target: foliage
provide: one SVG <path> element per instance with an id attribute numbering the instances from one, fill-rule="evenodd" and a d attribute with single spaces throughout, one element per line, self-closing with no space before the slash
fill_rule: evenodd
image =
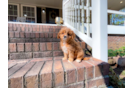
<path id="1" fill-rule="evenodd" d="M 125 47 L 121 47 L 121 48 L 115 50 L 109 49 L 108 52 L 108 57 L 117 56 L 117 55 L 124 56 L 125 54 Z"/>

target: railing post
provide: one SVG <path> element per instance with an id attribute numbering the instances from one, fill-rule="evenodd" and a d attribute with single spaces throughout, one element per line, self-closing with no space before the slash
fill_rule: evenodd
<path id="1" fill-rule="evenodd" d="M 107 42 L 107 0 L 92 0 L 92 41 L 93 39 L 92 44 L 92 51 L 93 57 L 94 57 L 106 62 L 108 61 L 108 53 L 107 55 L 108 50 L 107 45 L 108 47 Z"/>
<path id="2" fill-rule="evenodd" d="M 77 0 L 75 0 L 75 16 L 74 14 L 75 18 L 75 26 L 74 26 L 77 30 L 77 6 L 76 8 L 77 4 Z"/>
<path id="3" fill-rule="evenodd" d="M 91 37 L 90 36 L 90 28 L 89 30 L 90 26 L 89 28 L 90 20 L 90 8 L 89 10 L 90 5 L 89 0 L 87 0 L 87 11 L 86 9 L 87 17 L 87 36 Z"/>
<path id="4" fill-rule="evenodd" d="M 82 4 L 82 13 L 81 11 L 82 21 L 81 19 L 82 23 L 82 33 L 84 33 L 84 0 L 81 0 Z"/>
<path id="5" fill-rule="evenodd" d="M 80 0 L 78 0 L 78 29 L 80 32 Z"/>

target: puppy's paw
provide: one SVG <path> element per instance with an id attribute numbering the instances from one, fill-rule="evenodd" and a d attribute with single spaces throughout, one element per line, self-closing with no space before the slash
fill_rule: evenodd
<path id="1" fill-rule="evenodd" d="M 73 59 L 68 59 L 68 62 L 73 62 Z"/>
<path id="2" fill-rule="evenodd" d="M 68 59 L 64 57 L 63 59 L 62 57 L 62 60 L 66 60 Z"/>
<path id="3" fill-rule="evenodd" d="M 82 60 L 76 59 L 76 62 L 80 63 L 81 61 Z"/>

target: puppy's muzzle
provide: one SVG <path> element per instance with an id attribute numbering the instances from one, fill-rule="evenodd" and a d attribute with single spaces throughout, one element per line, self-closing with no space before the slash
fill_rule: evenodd
<path id="1" fill-rule="evenodd" d="M 67 36 L 64 36 L 64 38 L 67 38 Z"/>

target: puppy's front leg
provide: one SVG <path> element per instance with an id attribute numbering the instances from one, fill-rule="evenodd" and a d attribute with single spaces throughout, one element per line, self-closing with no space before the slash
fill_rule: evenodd
<path id="1" fill-rule="evenodd" d="M 68 56 L 68 54 L 64 53 L 64 58 L 63 56 L 62 60 L 67 60 Z"/>
<path id="2" fill-rule="evenodd" d="M 70 51 L 69 52 L 69 57 L 68 62 L 72 62 L 74 59 L 74 52 Z"/>

